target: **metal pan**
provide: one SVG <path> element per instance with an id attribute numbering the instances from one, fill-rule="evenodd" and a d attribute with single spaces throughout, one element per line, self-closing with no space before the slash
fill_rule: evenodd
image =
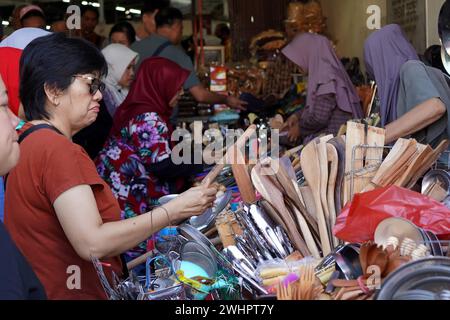
<path id="1" fill-rule="evenodd" d="M 442 188 L 447 191 L 447 196 L 449 196 L 450 194 L 450 176 L 448 172 L 443 170 L 432 170 L 424 176 L 422 184 L 422 191 L 421 189 L 422 194 L 425 194 L 428 188 L 433 184 L 437 182 L 441 184 Z"/>
<path id="2" fill-rule="evenodd" d="M 438 20 L 438 32 L 443 46 L 448 54 L 450 54 L 450 2 L 446 1 L 441 8 Z"/>

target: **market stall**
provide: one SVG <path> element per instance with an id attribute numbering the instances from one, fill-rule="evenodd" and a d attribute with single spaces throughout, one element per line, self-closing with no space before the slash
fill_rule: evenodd
<path id="1" fill-rule="evenodd" d="M 249 112 L 238 115 L 219 106 L 199 108 L 186 98 L 181 104 L 179 126 L 195 134 L 196 128 L 217 129 L 224 139 L 232 129 L 239 127 L 246 130 L 234 144 L 226 145 L 222 160 L 197 177 L 197 183 L 207 185 L 217 183 L 220 187 L 214 207 L 202 215 L 161 231 L 149 243 L 149 253 L 127 264 L 131 272 L 128 280 L 108 282 L 98 261 L 94 261 L 108 298 L 116 300 L 375 300 L 448 300 L 450 289 L 450 173 L 449 140 L 443 140 L 436 148 L 411 139 L 399 139 L 392 144 L 386 144 L 386 131 L 381 127 L 375 99 L 377 88 L 374 83 L 359 90 L 366 119 L 348 121 L 338 134 L 319 137 L 304 145 L 289 144 L 274 130 L 283 128 L 284 122 L 289 115 L 304 107 L 307 83 L 280 53 L 290 35 L 272 29 L 254 37 L 250 47 L 252 62 L 238 63 L 227 68 L 214 64 L 202 69 L 204 80 L 212 91 L 235 94 L 249 102 Z M 326 34 L 326 20 L 316 2 L 290 4 L 286 25 L 291 32 L 310 32 Z M 133 273 L 133 267 L 145 263 L 145 277 Z M 206 146 L 215 141 L 216 137 L 205 134 L 201 142 Z M 159 200 L 161 205 L 178 195 L 172 195 Z M 204 62 L 204 55 L 196 59 Z"/>

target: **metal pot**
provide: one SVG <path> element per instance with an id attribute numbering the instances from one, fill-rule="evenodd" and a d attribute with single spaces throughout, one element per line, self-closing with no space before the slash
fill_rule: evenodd
<path id="1" fill-rule="evenodd" d="M 401 267 L 386 278 L 381 289 L 376 296 L 376 300 L 391 300 L 406 299 L 410 298 L 415 299 L 419 299 L 418 294 L 422 294 L 423 299 L 425 299 L 423 292 L 425 291 L 434 295 L 435 299 L 444 299 L 444 293 L 450 290 L 450 258 L 438 257 L 432 257 L 407 264 Z"/>

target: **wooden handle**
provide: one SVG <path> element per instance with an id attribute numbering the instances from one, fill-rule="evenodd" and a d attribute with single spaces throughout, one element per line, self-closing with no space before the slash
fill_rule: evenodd
<path id="1" fill-rule="evenodd" d="M 146 253 L 131 261 L 127 263 L 127 269 L 130 270 L 134 269 L 136 267 L 141 264 L 145 263 L 149 257 L 153 257 L 155 254 L 155 252 L 154 251 L 150 251 Z"/>
<path id="2" fill-rule="evenodd" d="M 230 160 L 233 159 L 236 154 L 236 149 L 242 149 L 246 142 L 256 131 L 256 125 L 251 125 L 237 141 L 237 142 L 228 149 L 225 155 L 221 160 L 208 174 L 202 181 L 202 185 L 208 187 L 211 185 L 224 168 L 226 163 L 230 163 Z"/>

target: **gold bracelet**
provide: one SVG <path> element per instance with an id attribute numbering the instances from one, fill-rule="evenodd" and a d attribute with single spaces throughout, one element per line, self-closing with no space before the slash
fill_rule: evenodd
<path id="1" fill-rule="evenodd" d="M 161 207 L 157 207 L 163 209 L 165 211 L 169 224 L 168 226 L 172 226 L 172 222 L 171 222 L 168 210 L 164 207 L 163 206 L 159 206 Z"/>

